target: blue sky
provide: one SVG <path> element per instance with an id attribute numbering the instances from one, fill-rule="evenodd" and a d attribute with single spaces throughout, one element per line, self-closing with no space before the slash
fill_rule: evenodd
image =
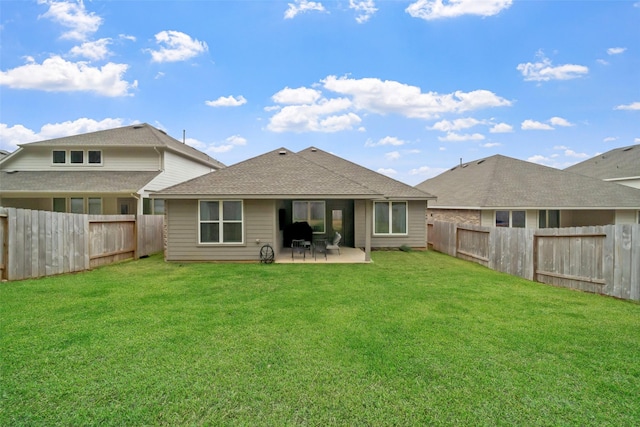
<path id="1" fill-rule="evenodd" d="M 640 143 L 640 1 L 536 1 L 532 0 L 284 1 L 1 1 L 0 11 L 0 149 L 11 151 L 22 143 L 144 122 L 162 129 L 175 138 L 186 142 L 229 165 L 280 147 L 298 150 L 312 145 L 412 185 L 436 175 L 459 163 L 498 154 L 562 168 L 613 148 Z"/>

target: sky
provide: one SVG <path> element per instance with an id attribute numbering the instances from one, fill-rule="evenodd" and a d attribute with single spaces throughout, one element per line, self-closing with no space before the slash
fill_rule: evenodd
<path id="1" fill-rule="evenodd" d="M 608 150 L 640 143 L 640 1 L 521 0 L 331 0 L 107 1 L 1 0 L 0 5 L 0 149 L 12 151 L 20 144 L 145 122 L 229 165 L 283 147 L 295 151 L 314 146 L 413 186 L 460 163 L 500 154 L 562 169 Z"/>

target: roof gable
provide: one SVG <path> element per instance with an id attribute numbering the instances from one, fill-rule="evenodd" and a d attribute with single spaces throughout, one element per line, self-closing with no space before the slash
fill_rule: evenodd
<path id="1" fill-rule="evenodd" d="M 434 207 L 505 208 L 587 208 L 640 207 L 640 190 L 601 180 L 499 155 L 495 155 L 487 158 L 465 163 L 417 185 L 422 190 L 437 194 L 439 200 L 429 204 Z"/>
<path id="2" fill-rule="evenodd" d="M 281 148 L 163 190 L 157 193 L 158 197 L 191 197 L 195 196 L 202 197 L 212 196 L 225 197 L 309 197 L 356 198 L 367 199 L 394 196 L 410 196 L 416 199 L 427 200 L 430 196 L 405 184 L 401 184 L 404 193 L 394 194 L 386 193 L 380 185 L 376 187 L 369 184 L 378 178 L 369 177 L 364 183 L 356 179 L 373 174 L 379 175 L 385 180 L 392 181 L 394 186 L 396 181 L 319 150 L 310 148 L 311 156 L 304 150 L 298 154 L 285 148 Z M 350 169 L 357 173 L 348 173 Z"/>
<path id="3" fill-rule="evenodd" d="M 310 147 L 298 152 L 299 155 L 336 173 L 351 180 L 359 183 L 381 194 L 387 198 L 412 199 L 434 199 L 434 196 L 411 186 L 347 160 L 314 147 Z"/>
<path id="4" fill-rule="evenodd" d="M 32 146 L 61 147 L 101 147 L 116 146 L 161 147 L 176 152 L 218 169 L 223 168 L 223 164 L 200 151 L 171 137 L 163 131 L 144 123 L 117 128 L 64 137 L 24 144 L 18 146 L 24 149 Z"/>

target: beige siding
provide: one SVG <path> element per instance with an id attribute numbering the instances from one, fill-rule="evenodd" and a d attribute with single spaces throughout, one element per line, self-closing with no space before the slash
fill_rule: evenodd
<path id="1" fill-rule="evenodd" d="M 244 223 L 245 243 L 236 245 L 198 245 L 198 200 L 168 200 L 166 205 L 167 213 L 167 245 L 166 260 L 171 261 L 259 261 L 259 251 L 261 246 L 268 243 L 275 247 L 276 239 L 276 213 L 275 200 L 244 200 Z"/>
<path id="2" fill-rule="evenodd" d="M 30 147 L 23 150 L 1 166 L 3 170 L 13 169 L 27 171 L 40 170 L 109 170 L 132 171 L 152 171 L 160 169 L 160 156 L 152 147 L 110 147 L 106 148 L 90 147 L 73 147 L 73 150 L 79 150 L 98 149 L 102 151 L 102 165 L 73 165 L 67 164 L 55 166 L 52 162 L 52 147 Z M 58 149 L 69 151 L 69 148 L 62 147 Z"/>
<path id="3" fill-rule="evenodd" d="M 425 219 L 426 211 L 426 201 L 408 201 L 408 234 L 400 236 L 371 236 L 371 248 L 397 248 L 404 245 L 415 248 L 422 248 L 426 247 L 426 223 Z M 355 247 L 365 247 L 365 203 L 372 203 L 359 200 L 355 202 Z M 373 221 L 373 218 L 368 219 Z"/>
<path id="4" fill-rule="evenodd" d="M 157 191 L 202 175 L 209 173 L 212 169 L 198 162 L 193 161 L 173 153 L 165 151 L 164 158 L 164 169 L 162 173 L 151 181 L 145 188 L 147 191 Z"/>

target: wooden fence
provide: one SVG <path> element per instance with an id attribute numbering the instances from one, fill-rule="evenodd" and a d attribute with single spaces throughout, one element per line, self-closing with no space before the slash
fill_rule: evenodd
<path id="1" fill-rule="evenodd" d="M 496 228 L 444 222 L 428 223 L 428 246 L 438 251 L 463 259 L 479 263 L 489 268 L 535 281 L 553 285 L 608 295 L 624 299 L 640 301 L 640 224 L 632 224 L 553 229 Z"/>
<path id="2" fill-rule="evenodd" d="M 99 266 L 127 259 L 134 259 L 163 250 L 163 216 L 145 215 L 140 216 L 128 215 L 85 215 L 0 207 L 0 279 L 5 280 L 18 280 L 87 270 Z"/>

